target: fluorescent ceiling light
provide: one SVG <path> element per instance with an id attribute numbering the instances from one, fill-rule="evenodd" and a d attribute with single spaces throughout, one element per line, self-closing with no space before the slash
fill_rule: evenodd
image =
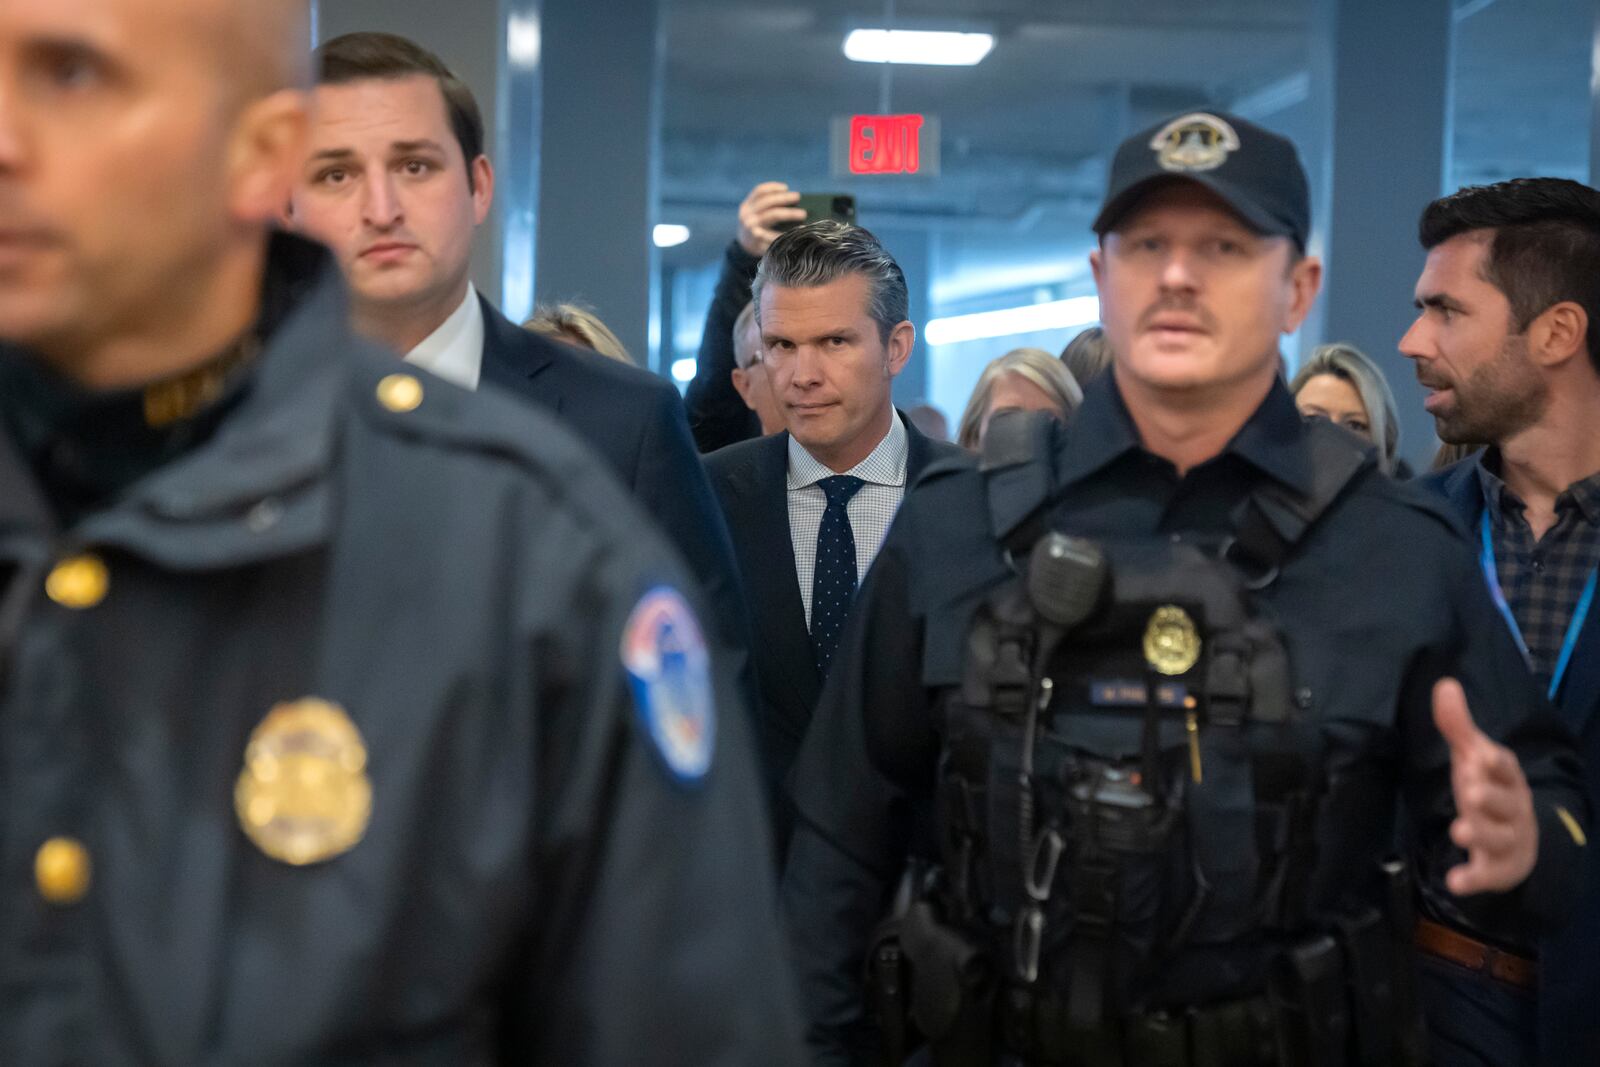
<path id="1" fill-rule="evenodd" d="M 671 365 L 670 372 L 674 380 L 685 383 L 693 380 L 697 371 L 697 360 L 693 358 L 682 358 L 674 361 Z"/>
<path id="2" fill-rule="evenodd" d="M 942 345 L 1051 330 L 1087 326 L 1099 320 L 1099 299 L 1093 295 L 1066 299 L 993 311 L 933 319 L 926 324 L 925 338 L 929 345 Z"/>
<path id="3" fill-rule="evenodd" d="M 689 240 L 691 233 L 689 226 L 677 224 L 659 224 L 653 227 L 653 242 L 657 248 L 668 248 L 683 244 Z"/>
<path id="4" fill-rule="evenodd" d="M 510 16 L 506 25 L 506 40 L 507 58 L 513 66 L 523 69 L 532 69 L 538 66 L 541 50 L 541 27 L 537 17 L 518 14 Z"/>
<path id="5" fill-rule="evenodd" d="M 993 48 L 994 36 L 988 33 L 871 29 L 855 29 L 847 35 L 842 48 L 846 57 L 856 62 L 964 66 L 975 65 L 985 58 Z"/>

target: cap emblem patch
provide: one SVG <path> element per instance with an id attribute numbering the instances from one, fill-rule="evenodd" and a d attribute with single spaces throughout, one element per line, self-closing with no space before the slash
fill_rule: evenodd
<path id="1" fill-rule="evenodd" d="M 1240 141 L 1236 131 L 1226 122 L 1208 113 L 1191 113 L 1175 119 L 1163 126 L 1149 142 L 1149 147 L 1156 152 L 1157 161 L 1163 169 L 1174 172 L 1200 172 L 1213 170 L 1222 165 L 1231 153 L 1239 149 Z"/>

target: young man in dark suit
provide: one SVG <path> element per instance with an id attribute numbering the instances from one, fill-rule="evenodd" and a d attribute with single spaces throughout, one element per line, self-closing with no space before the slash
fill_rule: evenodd
<path id="1" fill-rule="evenodd" d="M 1440 438 L 1447 442 L 1488 445 L 1480 453 L 1419 481 L 1453 504 L 1480 551 L 1484 579 L 1538 681 L 1578 740 L 1588 773 L 1591 808 L 1600 808 L 1600 613 L 1591 609 L 1600 562 L 1600 208 L 1600 192 L 1571 180 L 1521 179 L 1458 192 L 1431 204 L 1422 215 L 1420 237 L 1429 254 L 1415 292 L 1420 315 L 1399 346 L 1414 363 Z M 1438 1063 L 1600 1063 L 1600 960 L 1600 854 L 1588 848 L 1580 897 L 1567 929 L 1534 945 L 1494 930 L 1462 929 L 1444 915 L 1425 920 L 1417 933 Z"/>
<path id="2" fill-rule="evenodd" d="M 718 450 L 706 462 L 726 514 L 752 609 L 761 704 L 757 718 L 758 738 L 772 785 L 780 850 L 790 821 L 781 786 L 803 737 L 857 588 L 866 573 L 907 490 L 932 460 L 963 454 L 955 445 L 929 440 L 893 409 L 890 386 L 914 349 L 915 327 L 907 318 L 906 280 L 899 266 L 869 231 L 829 219 L 798 227 L 777 238 L 766 251 L 753 286 L 767 379 L 788 430 Z"/>
<path id="3" fill-rule="evenodd" d="M 471 390 L 487 382 L 552 410 L 608 463 L 685 557 L 707 595 L 719 634 L 743 657 L 749 645 L 748 619 L 726 530 L 690 435 L 680 398 L 665 379 L 520 329 L 477 293 L 467 277 L 473 234 L 489 214 L 494 172 L 483 150 L 483 120 L 469 89 L 436 56 L 405 38 L 383 33 L 353 33 L 325 42 L 314 55 L 317 82 L 311 152 L 291 203 L 291 223 L 332 248 L 347 277 L 357 330 L 388 344 L 409 362 Z"/>

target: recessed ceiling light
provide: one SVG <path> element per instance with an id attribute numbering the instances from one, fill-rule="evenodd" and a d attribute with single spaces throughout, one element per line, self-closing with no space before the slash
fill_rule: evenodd
<path id="1" fill-rule="evenodd" d="M 1066 299 L 992 311 L 935 319 L 926 323 L 925 336 L 927 345 L 936 346 L 1029 333 L 1085 326 L 1098 321 L 1100 312 L 1098 296 L 1080 296 Z"/>
<path id="2" fill-rule="evenodd" d="M 668 248 L 683 244 L 689 240 L 691 232 L 689 227 L 681 224 L 659 224 L 653 227 L 653 242 L 657 248 Z"/>
<path id="3" fill-rule="evenodd" d="M 965 66 L 975 65 L 984 59 L 994 47 L 994 36 L 988 33 L 873 29 L 857 29 L 850 32 L 844 40 L 843 50 L 846 57 L 856 62 Z"/>

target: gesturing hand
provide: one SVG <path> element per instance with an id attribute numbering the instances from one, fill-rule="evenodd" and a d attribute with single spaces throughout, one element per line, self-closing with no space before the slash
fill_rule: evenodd
<path id="1" fill-rule="evenodd" d="M 1457 896 L 1513 889 L 1531 873 L 1538 855 L 1538 827 L 1533 808 L 1532 795 L 1515 754 L 1480 731 L 1474 723 L 1462 686 L 1452 677 L 1437 682 L 1432 693 L 1434 722 L 1450 748 L 1452 786 L 1457 814 L 1448 831 L 1454 843 L 1468 852 L 1467 862 L 1451 869 L 1446 876 L 1447 888 Z"/>
<path id="2" fill-rule="evenodd" d="M 775 225 L 785 222 L 804 221 L 806 212 L 796 206 L 801 193 L 791 191 L 783 182 L 764 182 L 754 187 L 739 207 L 739 244 L 752 256 L 762 256 L 778 235 Z"/>

